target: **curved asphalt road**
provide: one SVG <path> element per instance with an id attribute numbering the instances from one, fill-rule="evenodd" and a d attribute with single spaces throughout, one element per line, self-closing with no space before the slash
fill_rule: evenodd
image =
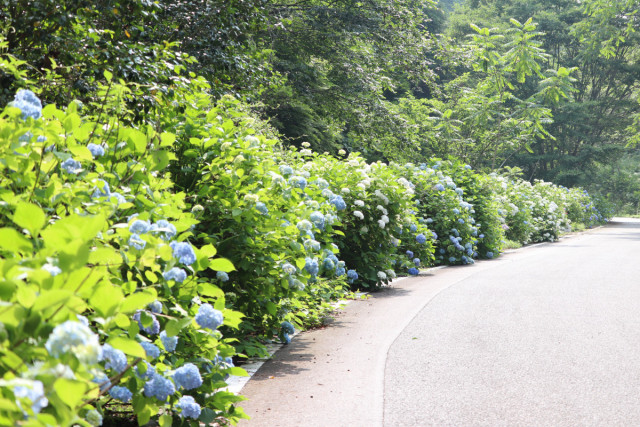
<path id="1" fill-rule="evenodd" d="M 640 220 L 620 219 L 602 228 L 553 243 L 523 249 L 472 266 L 441 269 L 419 278 L 406 279 L 364 301 L 351 302 L 327 328 L 302 333 L 263 366 L 241 392 L 250 399 L 241 405 L 253 419 L 240 425 L 273 426 L 623 426 L 640 425 L 640 263 L 636 262 L 640 251 Z"/>

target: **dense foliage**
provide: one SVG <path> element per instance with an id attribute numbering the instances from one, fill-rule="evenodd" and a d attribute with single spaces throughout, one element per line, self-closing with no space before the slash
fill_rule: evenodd
<path id="1" fill-rule="evenodd" d="M 568 53 L 549 42 L 548 21 L 516 8 L 505 11 L 501 2 L 467 2 L 455 9 L 449 37 L 436 35 L 445 30 L 445 13 L 428 1 L 194 1 L 117 0 L 95 4 L 78 0 L 0 3 L 0 354 L 0 425 L 100 425 L 104 420 L 172 425 L 229 424 L 246 417 L 236 404 L 243 399 L 225 390 L 227 376 L 246 374 L 233 363 L 264 352 L 263 340 L 289 341 L 294 329 L 320 324 L 334 301 L 360 289 L 374 290 L 401 275 L 418 275 L 421 268 L 437 265 L 460 265 L 497 257 L 508 240 L 521 243 L 555 241 L 562 233 L 603 223 L 612 213 L 606 202 L 580 189 L 523 179 L 518 169 L 498 167 L 519 163 L 529 179 L 542 169 L 564 180 L 569 162 L 582 158 L 574 167 L 598 166 L 586 176 L 598 177 L 603 194 L 624 194 L 629 209 L 637 209 L 638 185 L 630 161 L 602 165 L 621 151 L 627 128 L 633 129 L 635 70 L 632 27 L 611 23 L 611 32 L 599 42 L 587 38 L 588 28 L 612 15 L 606 5 L 593 2 L 576 38 L 562 46 L 578 46 L 575 59 L 591 53 L 589 65 L 606 63 L 606 75 L 562 58 Z M 479 19 L 494 8 L 496 22 L 463 23 L 463 15 L 471 6 Z M 592 114 L 604 125 L 594 132 Z M 556 5 L 576 14 L 576 5 Z M 613 117 L 622 106 L 623 122 Z"/>

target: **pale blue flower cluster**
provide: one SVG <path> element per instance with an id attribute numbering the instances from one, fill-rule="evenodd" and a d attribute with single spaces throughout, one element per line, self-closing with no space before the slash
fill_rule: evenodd
<path id="1" fill-rule="evenodd" d="M 264 202 L 257 202 L 256 205 L 256 210 L 262 214 L 262 215 L 266 215 L 270 212 Z"/>
<path id="2" fill-rule="evenodd" d="M 201 413 L 201 408 L 199 404 L 195 400 L 192 396 L 186 395 L 181 397 L 175 407 L 180 410 L 180 417 L 187 417 L 195 419 L 198 419 Z"/>
<path id="3" fill-rule="evenodd" d="M 182 283 L 186 278 L 187 274 L 185 270 L 177 267 L 173 267 L 168 271 L 163 273 L 163 278 L 166 280 L 173 280 L 178 283 Z"/>
<path id="4" fill-rule="evenodd" d="M 146 241 L 142 239 L 140 235 L 139 235 L 135 233 L 130 236 L 130 237 L 128 241 L 128 245 L 133 247 L 138 250 L 140 250 L 144 249 L 146 245 Z"/>
<path id="5" fill-rule="evenodd" d="M 489 259 L 493 258 L 494 255 L 493 252 L 487 252 L 486 254 L 487 258 L 491 258 Z"/>
<path id="6" fill-rule="evenodd" d="M 61 163 L 61 167 L 66 173 L 73 174 L 78 174 L 82 169 L 82 165 L 78 161 L 71 158 L 67 159 Z"/>
<path id="7" fill-rule="evenodd" d="M 305 178 L 300 176 L 292 176 L 288 181 L 290 185 L 291 185 L 296 188 L 300 188 L 300 189 L 304 190 L 307 184 L 307 182 Z"/>
<path id="8" fill-rule="evenodd" d="M 102 349 L 103 353 L 103 359 L 106 361 L 105 365 L 105 369 L 112 369 L 119 373 L 123 373 L 127 366 L 127 359 L 125 354 L 121 350 L 115 349 L 109 344 L 105 344 Z"/>
<path id="9" fill-rule="evenodd" d="M 130 226 L 128 230 L 132 233 L 139 234 L 143 234 L 149 232 L 151 229 L 151 225 L 149 221 L 136 219 Z"/>
<path id="10" fill-rule="evenodd" d="M 34 414 L 38 414 L 42 409 L 48 405 L 48 400 L 45 396 L 43 383 L 38 380 L 33 381 L 31 380 L 16 380 L 17 384 L 13 389 L 14 396 L 19 407 L 20 407 L 20 400 L 27 399 L 31 404 L 31 409 Z"/>
<path id="11" fill-rule="evenodd" d="M 196 322 L 203 328 L 208 328 L 214 330 L 218 328 L 223 322 L 224 318 L 222 312 L 214 308 L 210 304 L 206 303 L 201 305 L 195 317 Z"/>
<path id="12" fill-rule="evenodd" d="M 143 341 L 141 341 L 140 344 L 143 348 L 145 351 L 146 355 L 152 359 L 159 357 L 160 353 L 160 349 L 155 345 L 149 342 Z"/>
<path id="13" fill-rule="evenodd" d="M 94 378 L 93 376 L 92 382 L 98 384 L 101 391 L 103 391 L 107 389 L 107 388 L 111 386 L 111 383 L 109 378 L 105 373 L 101 371 L 98 371 L 94 373 Z"/>
<path id="14" fill-rule="evenodd" d="M 100 157 L 104 155 L 105 153 L 105 148 L 101 145 L 96 144 L 92 143 L 87 144 L 87 148 L 91 153 L 93 158 Z"/>
<path id="15" fill-rule="evenodd" d="M 152 314 L 148 314 L 152 319 L 151 325 L 147 327 L 143 326 L 141 319 L 141 315 L 140 310 L 133 315 L 133 320 L 137 321 L 140 329 L 148 334 L 155 335 L 160 332 L 160 325 L 158 319 Z"/>
<path id="16" fill-rule="evenodd" d="M 174 394 L 176 390 L 174 384 L 168 379 L 157 373 L 154 373 L 151 380 L 145 383 L 144 388 L 144 395 L 147 397 L 155 397 L 164 403 L 167 400 L 168 396 Z"/>
<path id="17" fill-rule="evenodd" d="M 293 170 L 290 166 L 286 165 L 281 165 L 279 168 L 281 174 L 284 176 L 292 175 L 293 174 Z"/>
<path id="18" fill-rule="evenodd" d="M 335 195 L 328 201 L 335 206 L 337 210 L 342 210 L 346 209 L 346 204 L 342 196 L 338 195 Z"/>
<path id="19" fill-rule="evenodd" d="M 90 409 L 85 415 L 85 419 L 91 426 L 96 427 L 101 426 L 103 422 L 103 418 L 101 414 L 95 409 Z"/>
<path id="20" fill-rule="evenodd" d="M 305 264 L 304 268 L 312 277 L 317 275 L 319 271 L 318 259 L 314 258 L 306 257 L 305 260 Z"/>
<path id="21" fill-rule="evenodd" d="M 346 273 L 348 282 L 350 283 L 354 283 L 358 278 L 358 273 L 354 270 L 348 270 Z"/>
<path id="22" fill-rule="evenodd" d="M 109 391 L 110 396 L 115 399 L 125 403 L 127 403 L 131 400 L 132 396 L 132 392 L 127 388 L 122 386 L 113 386 Z"/>
<path id="23" fill-rule="evenodd" d="M 325 226 L 325 216 L 321 213 L 323 212 L 315 211 L 310 215 L 310 219 L 313 224 L 315 224 L 318 229 L 323 230 Z"/>
<path id="24" fill-rule="evenodd" d="M 172 336 L 172 337 L 167 335 L 166 331 L 162 331 L 160 334 L 160 338 L 162 343 L 164 347 L 167 352 L 174 352 L 178 342 L 178 336 Z"/>
<path id="25" fill-rule="evenodd" d="M 151 225 L 150 231 L 155 232 L 161 232 L 160 236 L 162 240 L 168 241 L 174 238 L 177 234 L 177 230 L 175 226 L 166 220 L 162 219 L 156 222 L 156 223 Z"/>
<path id="26" fill-rule="evenodd" d="M 417 226 L 415 224 L 411 224 L 410 227 L 410 231 L 415 233 L 417 230 Z"/>
<path id="27" fill-rule="evenodd" d="M 102 180 L 98 180 L 98 187 L 95 188 L 92 194 L 91 198 L 111 197 L 115 197 L 118 204 L 126 203 L 126 198 L 117 192 L 111 193 L 108 183 Z"/>
<path id="28" fill-rule="evenodd" d="M 200 387 L 203 382 L 200 373 L 198 369 L 193 363 L 187 363 L 174 371 L 173 378 L 175 383 L 178 388 L 183 388 L 189 390 Z"/>
<path id="29" fill-rule="evenodd" d="M 161 302 L 157 300 L 155 301 L 154 301 L 148 305 L 148 309 L 153 313 L 159 314 L 163 313 L 163 306 Z"/>
<path id="30" fill-rule="evenodd" d="M 296 225 L 297 228 L 302 232 L 308 232 L 312 230 L 313 226 L 313 225 L 310 221 L 306 220 L 300 220 Z"/>
<path id="31" fill-rule="evenodd" d="M 421 261 L 419 258 L 415 258 L 414 257 L 413 262 L 417 268 L 420 265 Z"/>
<path id="32" fill-rule="evenodd" d="M 52 356 L 58 358 L 66 354 L 71 354 L 76 356 L 82 362 L 88 364 L 96 364 L 102 357 L 102 350 L 97 335 L 92 332 L 88 325 L 80 321 L 66 321 L 55 327 L 48 337 L 45 347 Z"/>
<path id="33" fill-rule="evenodd" d="M 289 263 L 286 263 L 282 265 L 282 269 L 284 273 L 288 275 L 292 275 L 296 273 L 297 271 L 296 267 Z"/>
<path id="34" fill-rule="evenodd" d="M 408 258 L 412 258 L 414 257 L 414 253 L 410 250 L 408 250 L 407 249 L 406 254 L 408 257 Z"/>
<path id="35" fill-rule="evenodd" d="M 54 265 L 47 263 L 48 264 L 44 264 L 41 268 L 46 271 L 52 276 L 56 276 L 62 272 L 62 270 L 58 267 Z"/>
<path id="36" fill-rule="evenodd" d="M 42 103 L 32 90 L 22 89 L 17 92 L 11 105 L 13 107 L 19 108 L 22 112 L 22 117 L 25 121 L 29 117 L 36 119 L 40 118 L 42 113 Z"/>
<path id="37" fill-rule="evenodd" d="M 223 271 L 217 271 L 216 274 L 216 278 L 221 281 L 223 282 L 227 282 L 229 279 L 229 277 L 227 273 Z"/>
<path id="38" fill-rule="evenodd" d="M 284 321 L 281 323 L 281 327 L 279 333 L 279 337 L 284 344 L 289 344 L 291 341 L 291 337 L 289 336 L 295 334 L 295 329 L 293 325 L 289 322 L 288 321 Z"/>
<path id="39" fill-rule="evenodd" d="M 137 365 L 134 369 L 135 374 L 139 377 L 144 380 L 150 380 L 154 377 L 155 373 L 155 368 L 150 364 L 146 361 L 143 361 L 146 367 L 146 369 L 144 373 L 143 374 Z"/>
<path id="40" fill-rule="evenodd" d="M 317 241 L 313 239 L 306 239 L 303 244 L 305 248 L 306 249 L 310 251 L 319 251 L 321 247 L 321 244 Z"/>
<path id="41" fill-rule="evenodd" d="M 439 183 L 437 184 L 436 184 L 435 188 L 439 191 L 445 191 L 445 187 L 441 184 Z"/>
<path id="42" fill-rule="evenodd" d="M 408 272 L 410 275 L 414 275 L 414 276 L 419 274 L 419 270 L 417 268 L 413 267 L 411 268 L 409 268 Z"/>
<path id="43" fill-rule="evenodd" d="M 217 354 L 213 361 L 216 365 L 222 369 L 227 369 L 235 366 L 233 362 L 233 361 L 232 357 L 226 357 L 224 358 Z"/>
<path id="44" fill-rule="evenodd" d="M 314 181 L 316 186 L 317 186 L 322 189 L 325 189 L 329 187 L 329 183 L 325 180 L 321 178 L 319 178 Z"/>
<path id="45" fill-rule="evenodd" d="M 177 242 L 173 241 L 170 245 L 173 250 L 173 256 L 181 263 L 187 265 L 193 264 L 196 260 L 196 256 L 193 247 L 189 243 L 185 242 Z"/>
<path id="46" fill-rule="evenodd" d="M 426 243 L 427 240 L 423 233 L 416 235 L 416 242 L 420 244 L 422 244 Z"/>

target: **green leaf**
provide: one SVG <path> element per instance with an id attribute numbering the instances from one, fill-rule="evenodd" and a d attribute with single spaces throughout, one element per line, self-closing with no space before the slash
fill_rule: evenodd
<path id="1" fill-rule="evenodd" d="M 161 146 L 170 146 L 175 142 L 176 138 L 174 134 L 166 132 L 165 132 L 160 135 L 161 141 Z"/>
<path id="2" fill-rule="evenodd" d="M 171 427 L 172 423 L 172 416 L 168 414 L 163 414 L 165 415 L 160 416 L 158 422 L 159 420 L 160 427 Z"/>
<path id="3" fill-rule="evenodd" d="M 178 335 L 181 330 L 185 327 L 191 324 L 192 320 L 189 316 L 178 320 L 174 319 L 170 320 L 167 324 L 165 329 L 168 336 L 174 336 Z"/>
<path id="4" fill-rule="evenodd" d="M 113 77 L 113 74 L 110 72 L 106 70 L 104 70 L 103 74 L 106 80 L 106 81 L 111 82 Z"/>
<path id="5" fill-rule="evenodd" d="M 12 228 L 2 228 L 0 231 L 0 248 L 4 249 L 11 252 L 17 252 L 21 253 L 30 252 L 33 248 L 32 244 L 29 240 Z"/>
<path id="6" fill-rule="evenodd" d="M 243 368 L 237 367 L 233 367 L 228 369 L 225 371 L 231 375 L 242 377 L 244 377 L 248 376 L 248 374 Z"/>
<path id="7" fill-rule="evenodd" d="M 232 262 L 225 258 L 218 258 L 211 260 L 209 267 L 210 268 L 216 271 L 230 272 L 235 270 L 235 268 Z"/>
<path id="8" fill-rule="evenodd" d="M 44 227 L 46 220 L 46 216 L 43 210 L 38 206 L 34 204 L 25 202 L 20 202 L 17 206 L 12 220 L 19 226 L 28 230 L 32 236 L 36 236 L 39 230 L 40 230 Z"/>
<path id="9" fill-rule="evenodd" d="M 110 284 L 104 283 L 94 292 L 90 299 L 90 303 L 94 308 L 102 317 L 107 318 L 114 315 L 123 297 L 123 293 L 121 289 Z"/>
<path id="10" fill-rule="evenodd" d="M 198 284 L 198 290 L 200 295 L 208 296 L 212 297 L 217 298 L 224 295 L 224 292 L 218 287 L 210 283 L 204 282 Z"/>
<path id="11" fill-rule="evenodd" d="M 129 313 L 134 312 L 137 310 L 144 309 L 147 305 L 156 300 L 157 296 L 155 290 L 149 289 L 144 290 L 133 294 L 126 297 L 123 302 L 121 308 L 121 312 L 125 313 Z"/>
<path id="12" fill-rule="evenodd" d="M 85 394 L 88 388 L 86 383 L 77 380 L 62 378 L 58 378 L 55 382 L 53 386 L 59 398 L 67 405 L 74 410 L 86 397 Z"/>
<path id="13" fill-rule="evenodd" d="M 146 358 L 146 354 L 144 350 L 140 344 L 134 340 L 129 338 L 119 337 L 114 337 L 116 338 L 109 339 L 108 342 L 111 346 L 124 352 L 124 353 L 134 357 Z"/>

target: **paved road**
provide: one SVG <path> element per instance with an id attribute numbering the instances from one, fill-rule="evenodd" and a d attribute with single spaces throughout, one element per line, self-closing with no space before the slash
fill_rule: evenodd
<path id="1" fill-rule="evenodd" d="M 253 419 L 243 425 L 268 426 L 492 426 L 496 425 L 621 426 L 640 425 L 640 263 L 636 262 L 640 247 L 640 220 L 619 220 L 608 226 L 555 243 L 526 248 L 473 266 L 440 269 L 425 277 L 407 279 L 365 301 L 351 303 L 327 328 L 300 334 L 272 360 L 264 365 L 241 392 L 251 399 L 242 405 Z"/>

